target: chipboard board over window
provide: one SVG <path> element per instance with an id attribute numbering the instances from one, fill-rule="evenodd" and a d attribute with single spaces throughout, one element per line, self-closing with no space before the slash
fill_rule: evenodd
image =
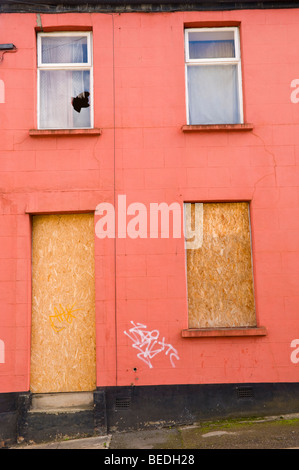
<path id="1" fill-rule="evenodd" d="M 202 243 L 195 249 L 186 249 L 188 300 L 188 316 L 189 328 L 217 328 L 256 327 L 256 319 L 253 280 L 249 204 L 245 202 L 236 202 L 232 203 L 202 203 L 203 210 L 202 225 L 197 227 L 202 233 Z M 191 207 L 191 219 L 194 220 L 195 214 L 195 202 Z"/>

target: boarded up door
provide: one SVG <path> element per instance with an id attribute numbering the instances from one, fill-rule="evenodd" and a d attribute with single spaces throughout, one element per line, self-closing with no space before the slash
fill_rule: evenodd
<path id="1" fill-rule="evenodd" d="M 94 270 L 94 225 L 93 214 L 71 214 L 69 215 L 46 215 L 33 217 L 32 256 L 32 329 L 31 352 L 31 392 L 38 393 L 84 391 L 95 390 L 96 384 L 95 332 L 95 293 Z"/>

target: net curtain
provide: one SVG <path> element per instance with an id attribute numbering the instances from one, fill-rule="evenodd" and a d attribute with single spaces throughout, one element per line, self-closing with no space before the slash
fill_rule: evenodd
<path id="1" fill-rule="evenodd" d="M 40 70 L 40 126 L 43 128 L 59 128 L 90 127 L 90 108 L 82 109 L 79 114 L 72 108 L 72 98 L 85 91 L 90 91 L 90 74 L 89 70 L 79 70 L 63 69 L 63 64 L 83 64 L 87 62 L 87 37 L 42 37 L 42 43 L 41 52 L 43 65 L 54 64 L 59 67 L 61 64 L 61 69 L 57 70 Z"/>
<path id="2" fill-rule="evenodd" d="M 240 122 L 238 86 L 238 72 L 237 65 L 233 64 L 204 64 L 200 65 L 195 64 L 187 66 L 188 99 L 189 105 L 189 124 L 234 124 Z M 190 58 L 232 58 L 235 56 L 234 45 L 234 41 L 197 41 L 189 42 Z"/>

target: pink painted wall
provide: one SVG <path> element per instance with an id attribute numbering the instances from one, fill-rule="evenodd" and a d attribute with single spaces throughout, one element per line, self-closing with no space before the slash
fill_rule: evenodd
<path id="1" fill-rule="evenodd" d="M 29 129 L 36 128 L 36 36 L 37 18 L 35 14 L 0 14 L 0 43 L 14 43 L 19 50 L 15 53 L 6 53 L 0 65 L 0 78 L 5 84 L 5 100 L 0 101 L 0 304 L 0 338 L 5 344 L 5 362 L 0 362 L 0 392 L 29 390 L 31 294 L 31 235 L 30 214 L 94 210 L 102 201 L 114 203 L 118 195 L 126 195 L 128 203 L 203 201 L 250 201 L 256 302 L 258 324 L 267 327 L 266 337 L 214 338 L 181 338 L 181 330 L 188 325 L 184 244 L 182 239 L 96 239 L 96 277 L 97 381 L 99 386 L 107 385 L 254 382 L 296 382 L 299 377 L 299 363 L 290 359 L 297 357 L 290 343 L 299 336 L 299 104 L 291 102 L 291 81 L 299 77 L 298 53 L 299 49 L 299 9 L 250 11 L 104 14 L 41 14 L 43 29 L 92 29 L 94 45 L 95 126 L 103 129 L 101 136 L 29 136 Z M 183 133 L 181 128 L 186 122 L 184 52 L 184 25 L 226 24 L 240 24 L 245 121 L 254 125 L 253 131 Z M 124 332 L 132 328 L 131 320 L 146 325 L 148 331 L 159 330 L 160 338 L 177 350 L 179 358 L 172 367 L 166 349 L 152 358 L 152 369 L 138 357 L 131 340 Z M 115 287 L 115 252 L 116 257 L 117 283 Z"/>

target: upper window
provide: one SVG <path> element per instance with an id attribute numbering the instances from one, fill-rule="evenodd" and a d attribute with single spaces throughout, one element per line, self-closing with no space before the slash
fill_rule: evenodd
<path id="1" fill-rule="evenodd" d="M 185 30 L 185 47 L 187 91 L 187 120 L 189 125 L 230 124 L 236 124 L 243 123 L 241 72 L 239 33 L 238 27 L 228 27 L 226 28 L 195 28 Z"/>
<path id="2" fill-rule="evenodd" d="M 93 127 L 92 84 L 92 48 L 91 33 L 85 32 L 78 32 L 74 33 L 39 33 L 37 46 L 38 63 L 38 128 L 43 129 L 62 129 L 89 128 Z"/>

